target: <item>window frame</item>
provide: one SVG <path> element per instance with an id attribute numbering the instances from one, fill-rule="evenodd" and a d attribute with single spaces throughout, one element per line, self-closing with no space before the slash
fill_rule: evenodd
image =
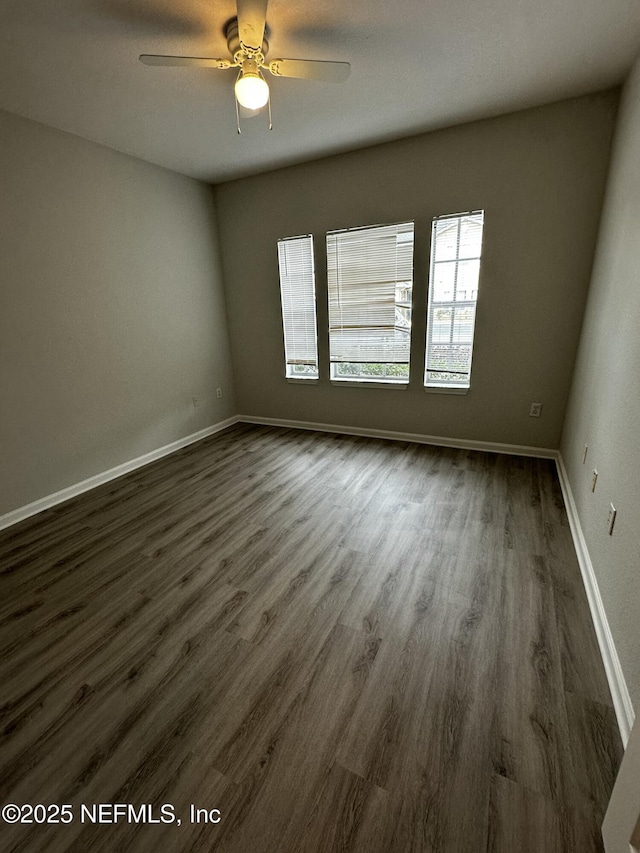
<path id="1" fill-rule="evenodd" d="M 328 231 L 325 236 L 326 246 L 330 377 L 332 384 L 365 387 L 405 387 L 409 384 L 410 372 L 414 271 L 415 224 L 412 219 L 396 223 L 368 225 Z M 345 237 L 344 253 L 348 256 L 350 250 L 349 241 L 374 237 L 377 230 L 381 241 L 395 236 L 395 275 L 359 284 L 360 269 L 340 279 L 340 238 Z M 407 361 L 374 359 L 370 361 L 358 358 L 336 357 L 336 351 L 344 353 L 354 349 L 358 331 L 362 330 L 363 347 L 370 346 L 375 350 L 375 344 L 382 347 L 380 329 L 389 329 L 390 337 L 405 334 L 407 338 L 399 347 L 406 350 Z M 383 264 L 390 262 L 383 241 L 376 245 L 374 238 L 370 244 L 372 270 L 385 268 Z M 367 289 L 370 302 L 367 308 L 370 313 L 351 326 L 342 319 L 343 313 L 354 315 L 353 302 L 366 301 Z M 393 314 L 393 324 L 387 316 L 387 325 L 374 325 L 374 318 L 381 310 L 376 301 L 387 292 L 386 308 L 382 310 Z M 403 243 L 409 245 L 408 275 L 399 275 L 399 267 L 407 271 L 407 253 L 397 248 Z M 339 342 L 342 332 L 348 337 L 351 331 L 351 342 Z M 367 319 L 372 333 L 370 340 L 366 340 Z M 391 343 L 387 345 L 390 353 L 397 344 Z M 399 298 L 403 287 L 405 291 L 405 299 Z M 367 259 L 363 263 L 363 272 L 367 271 Z M 347 294 L 341 302 L 340 294 L 345 290 Z M 393 302 L 388 294 L 393 289 Z M 358 373 L 357 365 L 362 365 L 363 369 Z M 411 235 L 404 239 L 400 235 Z M 341 366 L 350 368 L 346 372 Z"/>
<path id="2" fill-rule="evenodd" d="M 430 259 L 427 305 L 427 324 L 425 346 L 423 382 L 425 391 L 439 393 L 466 394 L 471 386 L 476 322 L 484 237 L 485 211 L 481 209 L 452 214 L 440 215 L 432 219 Z M 469 370 L 459 374 L 463 377 L 458 381 L 450 378 L 453 371 L 438 370 L 428 366 L 433 347 L 439 343 L 433 340 L 433 320 L 436 306 L 451 311 L 451 325 L 448 342 L 440 342 L 444 346 L 453 348 L 456 342 L 453 340 L 456 309 L 473 309 L 473 315 L 470 322 L 471 328 L 468 342 L 458 342 L 459 346 L 469 348 Z M 455 257 L 437 260 L 437 225 L 446 220 L 456 221 L 457 231 Z M 481 229 L 478 254 L 460 256 L 461 231 L 463 219 L 470 217 L 480 217 L 480 225 Z M 478 267 L 477 279 L 472 289 L 475 293 L 475 299 L 456 300 L 460 263 L 476 263 Z M 454 264 L 453 289 L 452 298 L 447 300 L 436 300 L 434 291 L 436 286 L 436 266 L 443 264 Z M 449 378 L 435 379 L 428 374 L 438 373 L 449 374 Z"/>
<path id="3" fill-rule="evenodd" d="M 281 314 L 282 323 L 286 381 L 296 383 L 310 383 L 319 381 L 317 306 L 317 290 L 316 283 L 313 234 L 306 234 L 277 239 L 277 243 Z M 286 264 L 291 261 L 287 256 L 287 244 L 302 245 L 303 240 L 307 245 L 307 269 L 304 269 L 304 262 L 300 263 L 300 270 L 289 272 Z M 296 311 L 305 313 L 304 333 L 296 335 L 297 323 L 294 318 Z M 315 370 L 295 372 L 297 366 L 315 367 Z M 298 353 L 305 351 L 313 352 L 313 358 L 306 359 Z M 301 277 L 294 281 L 294 272 L 298 272 Z M 313 346 L 309 345 L 312 336 Z M 294 294 L 296 287 L 299 292 Z"/>

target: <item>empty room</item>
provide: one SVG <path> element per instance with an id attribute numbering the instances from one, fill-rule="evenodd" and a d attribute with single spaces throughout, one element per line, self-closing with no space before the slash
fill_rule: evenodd
<path id="1" fill-rule="evenodd" d="M 279 853 L 629 853 L 640 850 L 640 617 L 640 6 L 636 0 L 490 3 L 242 0 L 21 0 L 0 7 L 0 851 Z"/>

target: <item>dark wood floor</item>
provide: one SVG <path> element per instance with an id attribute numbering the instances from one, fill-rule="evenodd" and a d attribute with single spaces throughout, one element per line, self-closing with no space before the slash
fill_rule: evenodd
<path id="1" fill-rule="evenodd" d="M 594 853 L 601 850 L 599 828 L 621 756 L 621 745 L 553 463 L 549 461 L 272 428 L 240 425 L 0 534 L 0 790 L 0 803 L 72 804 L 74 821 L 56 826 L 0 824 L 1 851 L 228 851 L 232 853 L 441 853 Z M 151 804 L 156 820 L 162 804 L 172 804 L 182 824 L 81 823 L 80 803 Z M 219 824 L 190 823 L 189 805 L 221 812 Z"/>

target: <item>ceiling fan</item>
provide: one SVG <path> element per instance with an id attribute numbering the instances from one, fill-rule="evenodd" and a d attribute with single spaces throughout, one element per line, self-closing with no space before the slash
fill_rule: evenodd
<path id="1" fill-rule="evenodd" d="M 332 82 L 343 82 L 350 74 L 350 64 L 346 62 L 290 59 L 267 60 L 268 44 L 265 33 L 268 0 L 237 0 L 237 17 L 230 20 L 225 27 L 228 49 L 232 58 L 213 58 L 143 54 L 139 58 L 143 64 L 157 66 L 184 66 L 221 69 L 238 68 L 239 72 L 234 88 L 239 133 L 240 129 L 238 105 L 250 111 L 257 111 L 269 103 L 269 119 L 270 115 L 270 91 L 261 69 L 267 69 L 273 76 Z"/>

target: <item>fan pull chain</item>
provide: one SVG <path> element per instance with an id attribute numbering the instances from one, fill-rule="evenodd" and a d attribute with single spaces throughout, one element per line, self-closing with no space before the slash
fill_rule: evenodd
<path id="1" fill-rule="evenodd" d="M 237 128 L 237 132 L 240 136 L 241 132 L 240 121 L 239 106 L 237 98 L 234 90 L 234 99 L 236 114 Z M 239 71 L 238 75 L 236 79 L 236 83 L 240 79 L 242 71 Z"/>

